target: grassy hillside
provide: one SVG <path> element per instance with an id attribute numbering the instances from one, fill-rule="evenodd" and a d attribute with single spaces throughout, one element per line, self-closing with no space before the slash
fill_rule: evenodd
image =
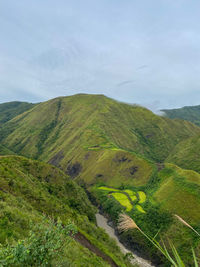
<path id="1" fill-rule="evenodd" d="M 85 182 L 92 181 L 97 178 L 110 180 L 113 176 L 113 181 L 117 181 L 119 174 L 118 170 L 120 169 L 122 180 L 136 178 L 136 173 L 144 168 L 147 170 L 144 179 L 148 180 L 151 173 L 149 162 L 145 158 L 158 161 L 163 161 L 168 155 L 177 143 L 187 138 L 200 133 L 200 128 L 189 122 L 184 122 L 177 120 L 172 120 L 158 116 L 146 109 L 138 106 L 133 106 L 118 102 L 101 95 L 86 95 L 82 94 L 69 97 L 58 98 L 39 104 L 32 109 L 16 117 L 4 125 L 0 131 L 0 140 L 3 145 L 15 152 L 30 157 L 35 158 L 49 162 L 61 168 L 72 177 L 81 177 Z M 117 170 L 113 174 L 113 165 Z M 144 159 L 137 155 L 143 155 Z M 105 173 L 101 173 L 102 168 Z M 129 155 L 130 159 L 126 156 Z"/>
<path id="2" fill-rule="evenodd" d="M 182 108 L 176 109 L 165 109 L 160 111 L 163 111 L 166 115 L 167 117 L 173 119 L 177 118 L 185 120 L 190 121 L 199 126 L 200 126 L 200 105 L 196 106 L 187 106 Z"/>
<path id="3" fill-rule="evenodd" d="M 200 173 L 200 137 L 199 135 L 192 137 L 182 141 L 182 142 L 178 143 L 169 155 L 166 160 L 168 162 L 174 163 L 186 169 L 194 170 Z M 179 109 L 163 110 L 161 111 L 164 111 L 167 117 L 172 118 L 172 119 L 177 118 L 185 120 L 190 121 L 199 126 L 200 126 L 200 106 L 187 106 Z"/>
<path id="4" fill-rule="evenodd" d="M 13 243 L 15 240 L 22 239 L 27 236 L 30 229 L 30 224 L 31 220 L 35 224 L 41 223 L 43 215 L 50 216 L 53 220 L 60 219 L 65 225 L 69 219 L 75 223 L 79 231 L 91 244 L 96 250 L 100 250 L 103 255 L 105 255 L 119 266 L 128 266 L 130 265 L 126 262 L 113 241 L 111 241 L 105 233 L 94 225 L 95 217 L 95 208 L 90 203 L 84 191 L 72 181 L 61 171 L 55 167 L 47 164 L 17 156 L 0 156 L 0 243 L 5 245 L 8 241 Z M 69 248 L 67 247 L 61 262 L 68 262 L 70 266 L 110 266 L 109 264 L 73 239 Z M 57 266 L 57 262 L 52 266 Z"/>
<path id="5" fill-rule="evenodd" d="M 177 165 L 186 169 L 194 170 L 200 173 L 200 136 L 194 136 L 196 137 L 188 138 L 188 139 L 181 142 L 176 146 L 175 147 L 167 158 L 166 161 L 169 162 L 177 164 Z"/>
<path id="6" fill-rule="evenodd" d="M 16 154 L 4 146 L 0 144 L 0 155 L 13 155 Z"/>
<path id="7" fill-rule="evenodd" d="M 24 102 L 12 101 L 14 102 L 11 102 L 0 104 L 0 125 L 1 125 L 6 122 L 10 120 L 18 115 L 23 113 L 28 110 L 32 108 L 35 104 Z"/>
<path id="8" fill-rule="evenodd" d="M 165 240 L 169 237 L 174 241 L 188 262 L 191 255 L 187 249 L 192 245 L 198 249 L 199 244 L 188 230 L 180 226 L 178 221 L 174 222 L 173 216 L 175 212 L 198 228 L 199 224 L 199 215 L 191 208 L 195 202 L 199 211 L 199 199 L 197 193 L 198 183 L 190 180 L 191 173 L 184 171 L 173 165 L 169 165 L 162 163 L 171 156 L 171 154 L 176 145 L 183 143 L 200 135 L 200 128 L 190 122 L 178 120 L 173 120 L 155 115 L 150 111 L 142 107 L 121 103 L 101 95 L 87 95 L 81 94 L 68 97 L 60 97 L 37 105 L 31 109 L 7 122 L 0 128 L 0 140 L 1 144 L 16 153 L 47 162 L 61 169 L 69 176 L 87 188 L 102 206 L 105 212 L 109 213 L 112 218 L 116 220 L 118 213 L 122 211 L 128 212 L 146 232 L 154 236 L 159 230 Z M 138 235 L 134 235 L 132 245 L 146 252 L 150 257 L 158 253 Z M 80 199 L 71 201 L 71 205 L 78 208 Z M 131 244 L 131 235 L 124 237 Z M 111 192 L 99 188 L 112 188 Z M 199 181 L 199 176 L 195 172 L 194 177 Z M 179 243 L 180 235 L 184 237 Z M 182 205 L 187 198 L 187 203 Z M 88 227 L 83 230 L 88 232 Z M 88 216 L 92 218 L 91 212 Z"/>
<path id="9" fill-rule="evenodd" d="M 91 189 L 93 194 L 106 212 L 115 220 L 121 211 L 126 211 L 134 220 L 140 228 L 152 237 L 156 235 L 158 241 L 164 240 L 167 245 L 169 239 L 176 247 L 188 265 L 192 263 L 191 251 L 191 247 L 194 247 L 197 255 L 200 255 L 200 239 L 192 231 L 175 218 L 174 213 L 180 216 L 186 221 L 192 225 L 196 230 L 200 232 L 200 193 L 200 175 L 193 171 L 183 169 L 173 164 L 165 163 L 161 168 L 154 172 L 154 176 L 147 184 L 142 187 L 138 187 L 127 185 L 122 188 L 102 186 L 95 186 Z M 122 234 L 121 238 L 133 248 L 137 249 L 146 253 L 157 264 L 161 263 L 163 259 L 156 249 L 135 230 L 131 232 Z"/>

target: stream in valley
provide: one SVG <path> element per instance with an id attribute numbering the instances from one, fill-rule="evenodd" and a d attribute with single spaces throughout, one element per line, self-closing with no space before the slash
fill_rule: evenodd
<path id="1" fill-rule="evenodd" d="M 116 240 L 117 244 L 120 248 L 123 254 L 130 253 L 133 255 L 134 259 L 131 260 L 131 263 L 136 264 L 141 267 L 150 267 L 155 266 L 148 261 L 138 256 L 131 251 L 126 248 L 125 247 L 119 240 L 116 234 L 115 233 L 114 229 L 110 226 L 108 225 L 108 221 L 104 216 L 99 213 L 97 213 L 96 216 L 97 225 L 105 230 L 108 235 L 112 238 Z"/>

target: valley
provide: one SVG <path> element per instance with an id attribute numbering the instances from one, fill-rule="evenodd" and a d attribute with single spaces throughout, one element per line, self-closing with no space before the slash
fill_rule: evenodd
<path id="1" fill-rule="evenodd" d="M 200 240 L 173 215 L 178 214 L 198 231 L 200 230 L 200 181 L 198 151 L 198 142 L 200 138 L 200 128 L 191 122 L 186 120 L 168 118 L 156 115 L 149 110 L 140 106 L 122 103 L 101 95 L 80 94 L 67 97 L 60 97 L 44 102 L 23 107 L 19 104 L 19 111 L 6 106 L 0 107 L 0 119 L 2 110 L 2 121 L 0 127 L 0 182 L 1 206 L 0 227 L 1 231 L 0 242 L 4 243 L 7 237 L 17 240 L 26 236 L 28 229 L 28 217 L 35 221 L 39 221 L 42 213 L 58 218 L 65 222 L 70 217 L 78 227 L 79 232 L 101 251 L 107 255 L 119 266 L 129 266 L 128 260 L 121 254 L 114 242 L 101 230 L 95 226 L 95 214 L 97 209 L 90 203 L 89 199 L 107 216 L 111 218 L 116 228 L 119 214 L 126 213 L 137 222 L 140 228 L 151 237 L 155 236 L 158 242 L 164 241 L 169 250 L 168 239 L 172 242 L 188 265 L 192 263 L 191 252 L 191 246 L 195 249 L 196 254 L 200 256 Z M 122 233 L 118 233 L 121 241 L 133 249 L 140 252 L 156 266 L 161 266 L 168 263 L 158 250 L 135 229 Z M 103 266 L 104 259 L 88 252 L 82 252 L 87 254 L 86 261 L 94 260 L 96 266 Z M 80 253 L 80 244 L 74 243 L 74 253 Z M 22 224 L 24 229 L 20 231 Z"/>

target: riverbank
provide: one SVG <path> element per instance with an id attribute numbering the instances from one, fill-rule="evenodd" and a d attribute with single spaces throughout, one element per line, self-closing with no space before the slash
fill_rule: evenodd
<path id="1" fill-rule="evenodd" d="M 120 248 L 123 254 L 131 253 L 133 256 L 135 258 L 131 259 L 131 261 L 132 264 L 136 264 L 141 267 L 155 267 L 155 265 L 154 265 L 148 261 L 138 256 L 138 255 L 131 251 L 126 248 L 119 240 L 115 232 L 114 228 L 111 227 L 108 223 L 108 219 L 99 213 L 97 213 L 96 216 L 97 225 L 105 230 L 108 235 L 112 238 L 115 239 L 116 242 Z"/>

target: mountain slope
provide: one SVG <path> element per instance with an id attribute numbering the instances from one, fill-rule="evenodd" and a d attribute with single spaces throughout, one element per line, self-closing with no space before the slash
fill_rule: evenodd
<path id="1" fill-rule="evenodd" d="M 188 138 L 188 139 L 181 142 L 175 146 L 175 147 L 169 155 L 166 160 L 168 162 L 174 163 L 183 168 L 192 170 L 196 171 L 200 173 L 200 136 L 196 136 L 194 137 Z"/>
<path id="2" fill-rule="evenodd" d="M 4 146 L 0 144 L 0 155 L 13 155 L 16 154 Z"/>
<path id="3" fill-rule="evenodd" d="M 97 185 L 92 188 L 92 192 L 96 198 L 98 202 L 109 215 L 115 220 L 118 214 L 125 211 L 131 216 L 139 227 L 146 233 L 151 236 L 156 236 L 157 242 L 164 241 L 167 247 L 169 239 L 174 244 L 188 267 L 192 262 L 191 247 L 195 248 L 196 254 L 200 255 L 200 240 L 194 233 L 174 216 L 175 214 L 181 217 L 190 224 L 199 232 L 200 228 L 200 212 L 200 174 L 190 170 L 184 170 L 173 164 L 166 163 L 161 165 L 159 169 L 154 174 L 148 183 L 142 187 L 134 187 L 127 184 L 120 188 L 114 187 L 101 186 Z M 148 257 L 158 266 L 164 261 L 158 251 L 136 230 L 121 235 L 121 239 L 128 243 L 130 247 L 143 252 Z M 141 192 L 144 197 L 142 201 Z"/>
<path id="4" fill-rule="evenodd" d="M 186 106 L 182 108 L 174 109 L 168 109 L 160 110 L 165 113 L 168 118 L 174 119 L 176 118 L 186 120 L 191 122 L 199 126 L 200 126 L 200 105 L 196 106 Z"/>
<path id="5" fill-rule="evenodd" d="M 39 104 L 32 109 L 16 117 L 4 125 L 0 131 L 0 138 L 1 143 L 14 152 L 30 157 L 46 161 L 58 166 L 74 178 L 82 176 L 85 181 L 90 180 L 91 182 L 102 174 L 96 163 L 101 163 L 102 168 L 106 173 L 102 176 L 107 176 L 106 180 L 117 179 L 116 174 L 108 175 L 112 168 L 108 162 L 116 162 L 117 154 L 121 154 L 123 156 L 117 161 L 121 172 L 120 176 L 127 177 L 127 169 L 130 169 L 130 177 L 134 179 L 137 172 L 145 166 L 149 178 L 151 174 L 151 167 L 149 162 L 145 158 L 158 161 L 163 161 L 177 143 L 187 138 L 200 133 L 200 128 L 189 122 L 175 121 L 155 115 L 150 111 L 144 108 L 137 106 L 133 106 L 118 102 L 101 95 L 84 95 L 82 94 L 69 97 L 58 98 Z M 87 168 L 92 166 L 98 169 L 89 175 Z M 127 161 L 122 158 L 127 158 L 127 152 L 131 156 Z M 137 165 L 133 164 L 137 157 Z M 142 158 L 138 154 L 146 156 Z M 131 163 L 127 164 L 130 159 Z"/>
<path id="6" fill-rule="evenodd" d="M 12 102 L 11 102 L 0 104 L 0 125 L 1 125 L 6 122 L 10 120 L 18 115 L 23 113 L 28 110 L 32 108 L 35 104 L 24 102 L 14 101 Z"/>
<path id="7" fill-rule="evenodd" d="M 158 116 L 146 109 L 138 106 L 133 106 L 118 102 L 101 95 L 85 95 L 81 94 L 69 97 L 60 97 L 37 105 L 31 109 L 7 122 L 0 128 L 0 140 L 2 145 L 17 153 L 53 164 L 61 169 L 72 178 L 87 188 L 107 212 L 111 211 L 111 216 L 116 219 L 118 212 L 127 211 L 147 233 L 154 236 L 159 229 L 165 240 L 174 233 L 172 240 L 177 241 L 177 245 L 181 250 L 188 242 L 198 248 L 199 243 L 193 240 L 192 234 L 179 226 L 177 222 L 173 222 L 172 214 L 176 213 L 186 219 L 191 212 L 193 226 L 198 228 L 198 214 L 192 213 L 190 207 L 194 202 L 199 203 L 198 195 L 191 188 L 199 186 L 190 183 L 190 191 L 186 190 L 191 173 L 185 173 L 180 178 L 176 167 L 163 163 L 177 144 L 183 142 L 200 135 L 200 128 L 190 122 L 170 119 Z M 123 193 L 119 190 L 132 190 L 134 199 L 131 203 L 127 192 Z M 107 193 L 98 193 L 101 186 L 107 187 Z M 191 253 L 187 250 L 183 250 L 184 258 L 189 257 Z M 184 209 L 180 209 L 181 205 L 188 198 L 188 203 Z M 141 236 L 134 239 L 138 246 L 141 242 Z M 117 191 L 117 195 L 109 191 L 111 186 Z M 140 203 L 141 193 L 147 200 Z M 147 252 L 151 254 L 150 245 L 146 244 Z M 183 242 L 178 240 L 181 233 L 184 238 Z M 144 251 L 145 245 L 142 240 L 141 249 Z M 173 231 L 169 229 L 177 229 L 178 235 Z M 173 205 L 178 197 L 177 206 Z M 179 187 L 179 182 L 184 185 Z M 128 236 L 129 242 L 132 237 Z"/>
<path id="8" fill-rule="evenodd" d="M 76 184 L 72 181 L 60 170 L 50 165 L 22 157 L 14 156 L 4 156 L 0 158 L 0 243 L 6 243 L 8 239 L 11 243 L 14 240 L 22 239 L 27 236 L 30 226 L 31 221 L 35 224 L 42 222 L 43 214 L 50 217 L 54 220 L 60 219 L 64 225 L 70 218 L 77 226 L 79 231 L 85 239 L 89 239 L 90 244 L 95 248 L 112 261 L 116 263 L 115 266 L 129 266 L 116 246 L 101 229 L 97 228 L 94 224 L 94 215 L 95 209 L 90 203 L 84 191 Z M 73 241 L 63 258 L 64 261 L 72 262 L 70 266 L 83 266 L 83 261 L 88 266 L 111 266 L 91 252 L 81 246 L 78 242 Z"/>

